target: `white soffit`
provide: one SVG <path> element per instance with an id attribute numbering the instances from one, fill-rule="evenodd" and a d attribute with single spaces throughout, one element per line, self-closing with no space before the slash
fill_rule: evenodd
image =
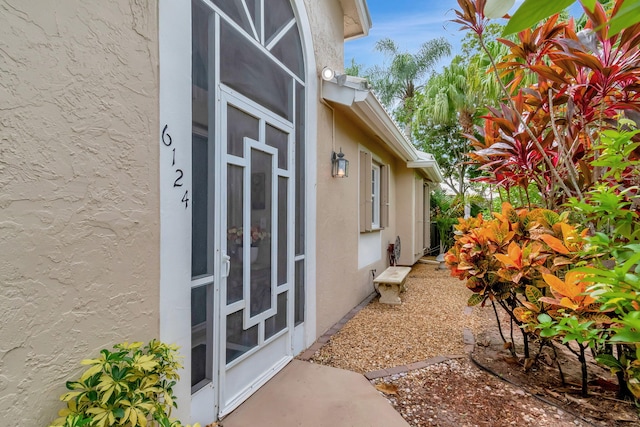
<path id="1" fill-rule="evenodd" d="M 344 40 L 350 40 L 362 37 L 367 36 L 372 25 L 372 22 L 368 7 L 366 0 L 339 0 L 343 10 L 344 18 L 343 24 L 344 26 Z"/>
<path id="2" fill-rule="evenodd" d="M 418 156 L 418 160 L 408 162 L 407 167 L 411 168 L 415 168 L 423 170 L 424 172 L 431 181 L 435 183 L 440 183 L 444 181 L 441 171 L 437 162 L 432 154 L 431 154 L 416 150 Z"/>
<path id="3" fill-rule="evenodd" d="M 435 183 L 443 182 L 443 176 L 437 163 L 431 154 L 421 152 L 416 149 L 411 142 L 407 140 L 398 126 L 375 95 L 369 88 L 368 83 L 365 79 L 349 76 L 339 76 L 344 79 L 340 85 L 335 77 L 330 81 L 321 81 L 322 87 L 322 97 L 327 101 L 337 105 L 346 107 L 367 128 L 380 138 L 381 143 L 385 145 L 399 158 L 406 162 L 407 167 L 419 169 L 428 179 Z"/>

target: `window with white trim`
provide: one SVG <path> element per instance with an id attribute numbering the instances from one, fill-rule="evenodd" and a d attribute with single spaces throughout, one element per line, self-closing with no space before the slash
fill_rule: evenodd
<path id="1" fill-rule="evenodd" d="M 371 184 L 372 198 L 372 229 L 379 229 L 381 224 L 380 223 L 380 178 L 381 166 L 376 163 L 372 163 L 371 172 Z"/>
<path id="2" fill-rule="evenodd" d="M 370 152 L 360 151 L 360 190 L 359 194 L 360 202 L 360 232 L 368 232 L 378 230 L 388 226 L 389 208 L 389 166 L 373 160 Z"/>

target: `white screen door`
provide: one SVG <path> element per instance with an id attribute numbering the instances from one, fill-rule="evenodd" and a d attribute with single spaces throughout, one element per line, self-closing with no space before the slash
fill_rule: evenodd
<path id="1" fill-rule="evenodd" d="M 228 258 L 225 274 L 221 279 L 220 318 L 220 351 L 218 358 L 220 365 L 220 416 L 225 415 L 271 377 L 292 358 L 293 302 L 293 224 L 292 139 L 293 125 L 229 89 L 223 89 L 221 117 L 221 144 L 222 202 L 221 220 L 222 251 Z"/>
<path id="2" fill-rule="evenodd" d="M 193 195 L 191 311 L 191 408 L 192 422 L 208 420 L 228 414 L 290 361 L 294 353 L 304 349 L 307 267 L 305 209 L 306 188 L 305 169 L 306 89 L 304 78 L 305 67 L 298 25 L 290 0 L 221 0 L 199 1 L 192 1 L 192 51 Z"/>

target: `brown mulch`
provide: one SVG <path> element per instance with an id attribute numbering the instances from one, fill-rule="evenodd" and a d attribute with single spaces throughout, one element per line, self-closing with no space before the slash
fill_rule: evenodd
<path id="1" fill-rule="evenodd" d="M 419 264 L 414 266 L 407 280 L 407 291 L 401 295 L 402 304 L 395 306 L 380 304 L 376 298 L 357 314 L 319 350 L 312 356 L 312 362 L 364 373 L 406 365 L 440 356 L 447 356 L 444 361 L 426 367 L 370 380 L 412 426 L 603 426 L 640 426 L 640 419 L 632 404 L 615 400 L 615 392 L 593 385 L 591 398 L 581 398 L 573 385 L 580 380 L 572 366 L 580 366 L 573 356 L 562 351 L 559 356 L 568 384 L 561 385 L 553 357 L 548 355 L 526 373 L 518 359 L 510 358 L 498 333 L 493 310 L 487 307 L 467 307 L 466 302 L 470 295 L 463 282 L 451 277 L 448 270 L 438 270 L 434 264 Z M 589 370 L 601 382 L 610 384 L 611 377 L 592 363 Z M 477 342 L 475 346 L 466 346 L 462 335 L 465 329 L 472 332 Z M 508 323 L 502 327 L 509 334 Z M 474 361 L 491 372 L 479 368 Z"/>

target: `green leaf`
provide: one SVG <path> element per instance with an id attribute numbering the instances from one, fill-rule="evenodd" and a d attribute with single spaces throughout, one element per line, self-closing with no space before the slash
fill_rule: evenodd
<path id="1" fill-rule="evenodd" d="M 595 277 L 587 277 L 583 280 L 588 281 L 597 281 L 601 279 L 599 278 L 605 277 L 616 278 L 618 277 L 616 273 L 612 271 L 608 270 L 599 269 L 591 267 L 581 267 L 574 269 L 574 271 L 586 273 Z"/>
<path id="2" fill-rule="evenodd" d="M 638 253 L 628 259 L 623 265 L 622 268 L 625 273 L 629 271 L 633 266 L 639 262 L 640 262 L 640 253 Z"/>
<path id="3" fill-rule="evenodd" d="M 639 276 L 635 274 L 627 273 L 624 277 L 625 282 L 637 288 L 640 284 L 640 278 Z"/>
<path id="4" fill-rule="evenodd" d="M 539 299 L 543 296 L 541 291 L 536 287 L 535 286 L 527 285 L 525 289 L 525 293 L 528 301 L 536 306 L 539 310 L 541 309 L 541 305 L 539 301 Z"/>
<path id="5" fill-rule="evenodd" d="M 584 7 L 586 7 L 589 11 L 593 13 L 595 9 L 596 0 L 580 0 L 580 1 Z"/>
<path id="6" fill-rule="evenodd" d="M 487 0 L 484 9 L 484 13 L 487 18 L 494 19 L 500 18 L 504 16 L 510 9 L 514 5 L 515 0 Z"/>
<path id="7" fill-rule="evenodd" d="M 113 411 L 114 416 L 119 419 L 121 419 L 123 416 L 124 418 L 124 412 L 125 412 L 123 408 L 115 408 Z"/>
<path id="8" fill-rule="evenodd" d="M 467 306 L 474 306 L 479 304 L 484 301 L 485 297 L 486 296 L 478 294 L 474 294 L 468 299 Z"/>
<path id="9" fill-rule="evenodd" d="M 573 4 L 575 0 L 525 0 L 523 4 L 518 8 L 504 28 L 503 35 L 513 34 L 534 26 L 540 21 L 556 13 L 560 12 Z"/>
<path id="10" fill-rule="evenodd" d="M 545 313 L 541 313 L 537 318 L 540 323 L 549 323 L 553 321 L 553 319 L 549 315 Z"/>
<path id="11" fill-rule="evenodd" d="M 541 337 L 548 338 L 555 336 L 559 333 L 553 329 L 551 328 L 541 329 L 540 335 Z"/>
<path id="12" fill-rule="evenodd" d="M 597 356 L 596 355 L 596 360 L 600 363 L 608 367 L 613 368 L 617 368 L 622 369 L 623 367 L 620 363 L 613 355 L 607 354 L 601 354 Z"/>
<path id="13" fill-rule="evenodd" d="M 633 331 L 631 330 L 625 329 L 616 333 L 611 339 L 612 342 L 633 343 L 640 343 L 640 332 Z"/>
<path id="14" fill-rule="evenodd" d="M 624 29 L 632 26 L 640 21 L 640 0 L 625 0 L 615 17 L 610 20 L 610 28 L 609 35 L 612 36 L 617 34 Z"/>
<path id="15" fill-rule="evenodd" d="M 629 244 L 624 246 L 625 249 L 628 249 L 637 253 L 640 252 L 640 244 Z"/>

